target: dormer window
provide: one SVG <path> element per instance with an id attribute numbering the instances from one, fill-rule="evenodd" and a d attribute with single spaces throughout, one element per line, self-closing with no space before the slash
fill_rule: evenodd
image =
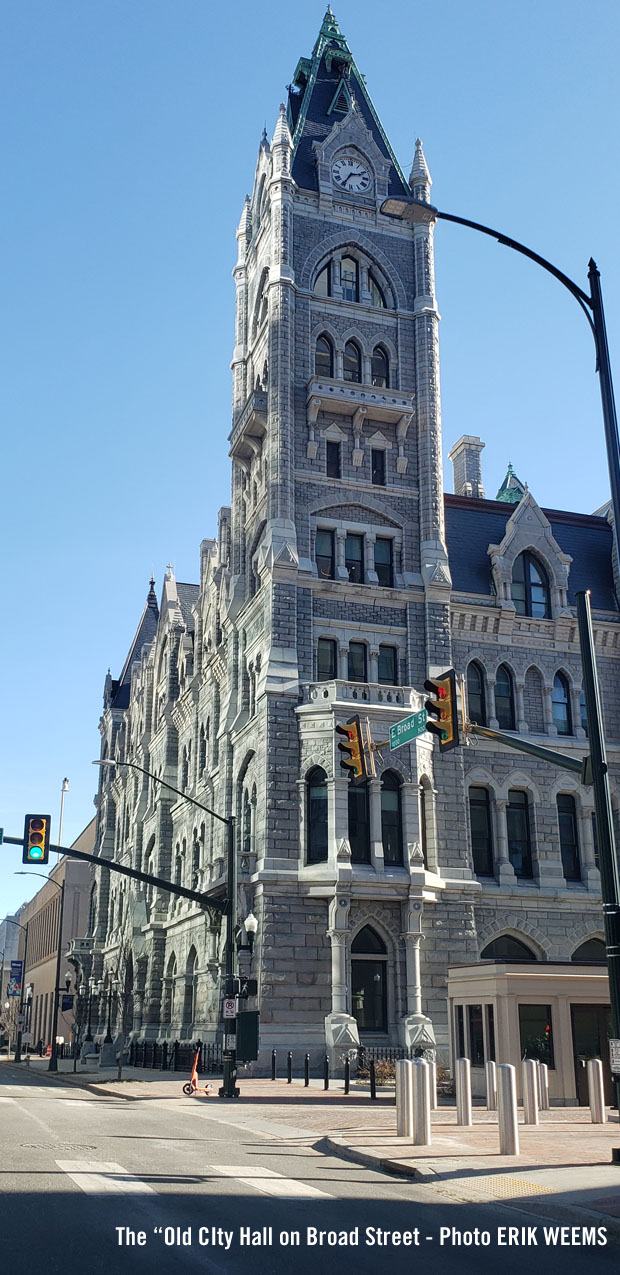
<path id="1" fill-rule="evenodd" d="M 551 619 L 548 579 L 543 567 L 529 551 L 525 551 L 516 558 L 513 568 L 511 594 L 517 614 L 537 618 Z"/>

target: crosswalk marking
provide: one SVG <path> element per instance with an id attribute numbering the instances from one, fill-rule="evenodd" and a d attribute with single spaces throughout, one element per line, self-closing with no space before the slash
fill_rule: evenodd
<path id="1" fill-rule="evenodd" d="M 96 1194 L 108 1193 L 127 1194 L 145 1194 L 156 1193 L 150 1185 L 131 1174 L 116 1162 L 56 1160 L 56 1165 L 72 1179 L 85 1193 Z"/>
<path id="2" fill-rule="evenodd" d="M 7 1103 L 15 1103 L 15 1099 L 11 1097 L 0 1097 L 0 1102 Z"/>
<path id="3" fill-rule="evenodd" d="M 250 1165 L 236 1166 L 216 1164 L 208 1167 L 213 1171 L 227 1177 L 234 1178 L 244 1185 L 253 1187 L 267 1194 L 280 1197 L 303 1199 L 326 1198 L 333 1198 L 330 1194 L 310 1185 L 285 1176 L 259 1165 Z"/>

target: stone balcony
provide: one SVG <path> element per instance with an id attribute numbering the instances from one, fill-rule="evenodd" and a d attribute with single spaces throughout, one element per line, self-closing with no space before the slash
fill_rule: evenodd
<path id="1" fill-rule="evenodd" d="M 301 687 L 303 705 L 330 705 L 337 709 L 342 706 L 360 708 L 387 709 L 393 714 L 416 712 L 424 707 L 424 696 L 413 688 L 380 684 L 363 683 L 346 680 L 331 680 L 318 682 L 304 683 Z"/>

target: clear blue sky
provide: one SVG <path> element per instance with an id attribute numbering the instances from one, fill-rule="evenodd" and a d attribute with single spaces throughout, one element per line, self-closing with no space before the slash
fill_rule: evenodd
<path id="1" fill-rule="evenodd" d="M 19 836 L 25 811 L 50 811 L 57 832 L 61 781 L 69 776 L 63 840 L 73 839 L 92 817 L 104 676 L 119 673 L 154 571 L 159 589 L 168 559 L 180 580 L 197 581 L 199 540 L 215 533 L 217 509 L 229 499 L 230 360 L 233 343 L 235 229 L 253 174 L 263 123 L 270 134 L 299 56 L 309 55 L 324 14 L 323 2 L 218 5 L 195 0 L 6 0 L 0 15 L 2 199 L 2 514 L 4 552 L 0 825 Z M 620 110 L 617 67 L 620 9 L 613 0 L 523 0 L 518 6 L 491 1 L 335 0 L 334 8 L 396 153 L 408 172 L 417 135 L 424 140 L 437 206 L 497 227 L 530 245 L 584 285 L 590 254 L 602 270 L 612 357 L 620 386 L 617 132 Z M 542 505 L 592 512 L 609 494 L 593 348 L 584 316 L 562 287 L 529 262 L 473 233 L 444 223 L 436 236 L 445 452 L 463 432 L 482 436 L 486 494 L 495 495 L 509 459 Z M 21 865 L 18 849 L 0 849 L 0 917 L 39 885 L 12 875 Z"/>

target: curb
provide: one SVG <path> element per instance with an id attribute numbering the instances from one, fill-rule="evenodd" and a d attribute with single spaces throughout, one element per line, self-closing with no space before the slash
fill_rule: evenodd
<path id="1" fill-rule="evenodd" d="M 415 1165 L 353 1147 L 339 1136 L 327 1136 L 322 1141 L 326 1150 L 343 1159 L 430 1187 L 442 1194 L 463 1203 L 494 1204 L 520 1212 L 527 1212 L 574 1225 L 576 1219 L 583 1219 L 583 1224 L 605 1226 L 608 1237 L 620 1243 L 620 1218 L 573 1204 L 556 1203 L 551 1196 L 543 1198 L 523 1196 L 518 1202 L 486 1191 L 467 1189 L 467 1179 L 452 1179 L 448 1182 L 434 1171 L 428 1161 L 420 1161 Z M 501 1174 L 489 1174 L 485 1177 L 501 1177 Z"/>

